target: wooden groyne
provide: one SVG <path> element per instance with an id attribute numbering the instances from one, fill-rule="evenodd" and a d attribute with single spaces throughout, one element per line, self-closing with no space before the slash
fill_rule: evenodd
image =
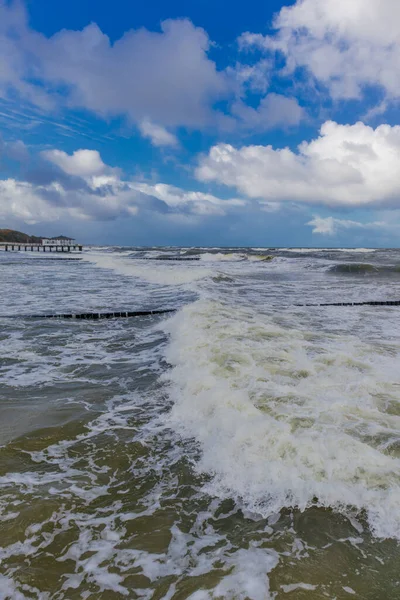
<path id="1" fill-rule="evenodd" d="M 179 309 L 175 308 L 159 308 L 161 309 L 147 310 L 125 311 L 99 312 L 72 313 L 56 314 L 58 313 L 47 314 L 31 314 L 9 315 L 0 315 L 0 319 L 55 319 L 88 320 L 97 320 L 123 318 L 138 317 L 175 313 Z M 310 304 L 295 304 L 294 307 L 316 307 L 339 306 L 385 306 L 389 307 L 396 306 L 400 306 L 400 300 L 393 300 L 389 301 L 376 301 L 354 302 L 332 303 Z M 291 308 L 289 306 L 284 308 Z"/>
<path id="2" fill-rule="evenodd" d="M 308 304 L 296 304 L 293 306 L 300 307 L 329 307 L 333 306 L 337 307 L 350 306 L 400 306 L 400 300 L 393 300 L 389 301 L 375 301 L 353 302 L 348 302 L 326 303 L 320 303 L 316 304 L 312 303 Z"/>
<path id="3" fill-rule="evenodd" d="M 79 244 L 57 244 L 56 242 L 53 244 L 29 243 L 10 242 L 0 242 L 0 250 L 7 251 L 13 251 L 48 252 L 70 252 L 71 250 L 78 251 L 83 251 L 83 246 Z"/>
<path id="4" fill-rule="evenodd" d="M 162 309 L 131 311 L 97 312 L 57 314 L 43 314 L 21 315 L 2 315 L 0 318 L 13 319 L 21 318 L 22 319 L 66 319 L 89 320 L 95 320 L 121 318 L 139 317 L 165 314 L 176 312 L 177 309 L 169 308 Z"/>

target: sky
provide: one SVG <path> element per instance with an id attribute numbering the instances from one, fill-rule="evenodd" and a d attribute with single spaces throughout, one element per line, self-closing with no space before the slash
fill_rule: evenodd
<path id="1" fill-rule="evenodd" d="M 12 228 L 40 236 L 68 235 L 85 244 L 286 247 L 397 247 L 400 230 L 400 3 L 396 0 L 248 0 L 245 4 L 220 0 L 152 0 L 142 3 L 125 0 L 0 0 L 0 228 Z"/>

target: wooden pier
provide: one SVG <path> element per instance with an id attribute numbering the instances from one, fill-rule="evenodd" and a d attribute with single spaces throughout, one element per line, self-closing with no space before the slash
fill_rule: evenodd
<path id="1" fill-rule="evenodd" d="M 33 251 L 42 252 L 52 251 L 59 252 L 70 252 L 71 250 L 78 251 L 83 251 L 83 246 L 79 244 L 57 244 L 56 242 L 53 244 L 30 243 L 8 242 L 0 242 L 0 250 L 7 251 L 25 251 L 35 252 Z"/>

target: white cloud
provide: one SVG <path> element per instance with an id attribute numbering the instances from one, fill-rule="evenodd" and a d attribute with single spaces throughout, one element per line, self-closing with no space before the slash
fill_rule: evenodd
<path id="1" fill-rule="evenodd" d="M 254 131 L 261 132 L 278 127 L 287 128 L 299 124 L 304 116 L 304 111 L 299 105 L 296 99 L 287 97 L 273 93 L 268 93 L 260 102 L 258 108 L 253 108 L 240 101 L 236 102 L 232 108 L 232 114 L 238 118 L 241 125 Z"/>
<path id="2" fill-rule="evenodd" d="M 233 207 L 244 207 L 247 203 L 242 199 L 235 198 L 227 199 L 221 199 L 211 194 L 195 191 L 188 191 L 169 185 L 160 183 L 155 185 L 145 184 L 131 184 L 139 191 L 163 201 L 169 206 L 175 208 L 188 208 L 193 214 L 204 215 L 222 215 L 226 214 L 227 210 Z"/>
<path id="3" fill-rule="evenodd" d="M 150 139 L 153 145 L 158 147 L 167 146 L 177 146 L 178 142 L 176 136 L 169 132 L 163 127 L 154 123 L 148 119 L 144 119 L 139 125 L 139 129 L 142 135 L 147 138 Z"/>
<path id="4" fill-rule="evenodd" d="M 169 185 L 160 183 L 152 185 L 123 179 L 119 170 L 106 165 L 97 151 L 81 149 L 70 155 L 57 149 L 40 153 L 44 161 L 40 168 L 42 170 L 30 181 L 19 181 L 15 179 L 0 180 L 0 219 L 4 221 L 16 219 L 29 224 L 62 220 L 66 218 L 78 220 L 94 220 L 101 221 L 135 215 L 142 210 L 164 214 L 166 219 L 176 220 L 180 218 L 195 221 L 203 217 L 224 215 L 231 211 L 240 210 L 246 205 L 246 201 L 236 198 L 224 200 L 210 194 L 196 191 L 185 190 Z M 45 162 L 50 162 L 57 165 L 61 171 L 52 170 L 49 174 Z"/>
<path id="5" fill-rule="evenodd" d="M 178 144 L 176 137 L 170 130 L 178 127 L 209 128 L 232 132 L 236 129 L 265 130 L 275 127 L 296 125 L 301 119 L 303 111 L 295 99 L 271 93 L 266 95 L 274 62 L 268 58 L 249 65 L 238 63 L 221 71 L 209 57 L 211 42 L 206 32 L 186 19 L 171 19 L 161 22 L 161 31 L 150 31 L 144 28 L 126 31 L 120 39 L 112 41 L 94 22 L 81 30 L 62 30 L 49 37 L 30 29 L 21 3 L 11 1 L 9 5 L 0 0 L 0 97 L 26 101 L 46 112 L 72 108 L 84 108 L 105 119 L 123 116 L 129 125 L 136 124 L 143 135 L 156 146 L 174 146 Z M 256 108 L 245 105 L 248 92 L 264 96 Z M 76 132 L 58 122 L 58 131 L 68 136 Z M 225 112 L 218 111 L 216 104 L 226 100 Z"/>
<path id="6" fill-rule="evenodd" d="M 47 151 L 43 151 L 42 156 L 47 160 L 55 164 L 67 174 L 81 177 L 85 177 L 103 174 L 107 169 L 106 165 L 103 162 L 98 151 L 83 149 L 78 150 L 69 155 L 65 152 L 55 149 Z"/>
<path id="7" fill-rule="evenodd" d="M 51 222 L 70 218 L 76 220 L 110 220 L 118 217 L 135 215 L 138 211 L 138 198 L 134 191 L 126 189 L 121 185 L 98 187 L 83 184 L 80 189 L 68 190 L 60 183 L 56 181 L 46 185 L 36 185 L 26 182 L 13 179 L 0 180 L 0 193 L 2 200 L 0 208 L 0 216 L 2 220 L 17 219 L 29 224 Z"/>
<path id="8" fill-rule="evenodd" d="M 42 198 L 36 193 L 34 188 L 31 184 L 24 182 L 19 182 L 13 179 L 8 179 L 4 180 L 0 180 L 0 194 L 1 198 L 0 209 L 0 218 L 5 222 L 11 218 L 18 219 L 26 223 L 31 224 L 43 221 L 48 222 L 55 220 L 59 217 L 60 211 L 55 207 L 53 208 L 46 200 Z"/>
<path id="9" fill-rule="evenodd" d="M 201 127 L 215 124 L 221 116 L 213 109 L 214 103 L 230 94 L 231 85 L 225 73 L 217 71 L 216 65 L 208 56 L 210 41 L 206 32 L 186 19 L 167 20 L 161 23 L 161 31 L 150 31 L 144 28 L 126 31 L 122 37 L 113 42 L 93 23 L 79 31 L 63 29 L 49 38 L 29 28 L 21 3 L 0 1 L 0 96 L 11 97 L 18 95 L 38 106 L 49 109 L 63 104 L 72 107 L 83 107 L 105 118 L 123 115 L 132 123 L 139 123 L 147 118 L 160 126 L 168 127 L 182 126 Z M 61 86 L 63 94 L 58 93 Z"/>
<path id="10" fill-rule="evenodd" d="M 388 228 L 388 224 L 383 222 L 364 223 L 352 220 L 337 219 L 331 216 L 323 218 L 324 217 L 314 216 L 314 218 L 306 224 L 313 228 L 311 233 L 316 234 L 334 236 L 342 230 L 361 229 L 377 229 Z"/>
<path id="11" fill-rule="evenodd" d="M 43 88 L 32 83 L 32 56 L 24 46 L 25 35 L 27 30 L 25 11 L 21 2 L 9 2 L 0 0 L 0 97 L 6 97 L 11 89 L 16 96 L 20 96 L 42 108 L 51 109 L 54 105 L 53 101 Z"/>
<path id="12" fill-rule="evenodd" d="M 227 144 L 220 144 L 211 148 L 209 154 L 201 159 L 196 174 L 201 181 L 213 181 L 235 188 L 250 198 L 272 201 L 291 201 L 314 204 L 349 207 L 385 205 L 393 208 L 400 207 L 400 126 L 383 125 L 374 129 L 360 122 L 354 125 L 342 125 L 329 121 L 322 125 L 319 137 L 309 142 L 302 142 L 295 153 L 288 148 L 275 149 L 271 146 L 245 146 L 239 149 Z"/>
<path id="13" fill-rule="evenodd" d="M 273 67 L 273 61 L 267 59 L 263 59 L 251 65 L 238 63 L 233 67 L 229 67 L 225 70 L 230 77 L 237 82 L 239 89 L 239 93 L 242 94 L 248 89 L 253 92 L 257 92 L 265 94 L 268 88 L 270 81 L 270 77 Z"/>
<path id="14" fill-rule="evenodd" d="M 112 44 L 107 36 L 95 25 L 91 25 L 80 31 L 62 31 L 48 40 L 43 37 L 40 52 L 44 78 L 55 83 L 62 83 L 71 87 L 70 102 L 90 109 L 102 115 L 126 114 L 134 121 L 148 118 L 165 126 L 187 125 L 192 126 L 204 125 L 212 121 L 211 105 L 226 93 L 227 89 L 223 75 L 217 72 L 215 65 L 208 57 L 209 39 L 204 30 L 196 27 L 188 20 L 171 20 L 162 22 L 160 34 L 143 29 L 127 31 L 123 37 Z"/>
<path id="15" fill-rule="evenodd" d="M 255 46 L 268 51 L 279 51 L 285 55 L 287 63 L 287 72 L 291 73 L 298 67 L 304 67 L 319 81 L 328 86 L 332 96 L 340 98 L 359 98 L 364 86 L 380 86 L 390 98 L 400 98 L 400 3 L 396 0 L 298 0 L 291 6 L 282 8 L 274 22 L 274 28 L 278 30 L 274 36 L 263 36 L 259 34 L 243 34 L 239 40 L 242 48 Z"/>

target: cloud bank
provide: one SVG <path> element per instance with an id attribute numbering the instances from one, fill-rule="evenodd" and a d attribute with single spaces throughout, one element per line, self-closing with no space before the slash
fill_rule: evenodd
<path id="1" fill-rule="evenodd" d="M 151 184 L 124 179 L 119 169 L 106 165 L 97 151 L 81 149 L 70 154 L 56 149 L 41 152 L 39 162 L 33 171 L 28 171 L 26 180 L 22 181 L 12 178 L 0 180 L 0 218 L 6 222 L 10 219 L 17 219 L 29 224 L 50 222 L 65 219 L 93 221 L 105 221 L 134 216 L 141 212 L 161 213 L 167 219 L 176 219 L 178 215 L 194 220 L 215 216 L 223 216 L 230 212 L 242 209 L 246 204 L 245 200 L 234 198 L 224 200 L 211 194 L 195 191 L 188 191 L 166 184 Z"/>
<path id="2" fill-rule="evenodd" d="M 323 218 L 323 217 L 316 216 L 306 224 L 312 227 L 312 233 L 329 236 L 334 236 L 343 231 L 344 230 L 371 230 L 388 229 L 388 224 L 381 221 L 366 223 L 351 220 L 335 218 L 331 216 Z"/>
<path id="3" fill-rule="evenodd" d="M 269 201 L 287 201 L 347 208 L 384 206 L 394 208 L 400 207 L 400 180 L 398 176 L 400 165 L 400 126 L 383 125 L 374 129 L 360 122 L 354 125 L 342 125 L 329 121 L 322 124 L 319 137 L 309 142 L 303 141 L 294 152 L 288 148 L 274 148 L 270 146 L 247 146 L 236 148 L 228 144 L 219 144 L 210 149 L 209 154 L 201 159 L 196 173 L 199 180 L 218 183 L 235 188 L 246 197 Z"/>

